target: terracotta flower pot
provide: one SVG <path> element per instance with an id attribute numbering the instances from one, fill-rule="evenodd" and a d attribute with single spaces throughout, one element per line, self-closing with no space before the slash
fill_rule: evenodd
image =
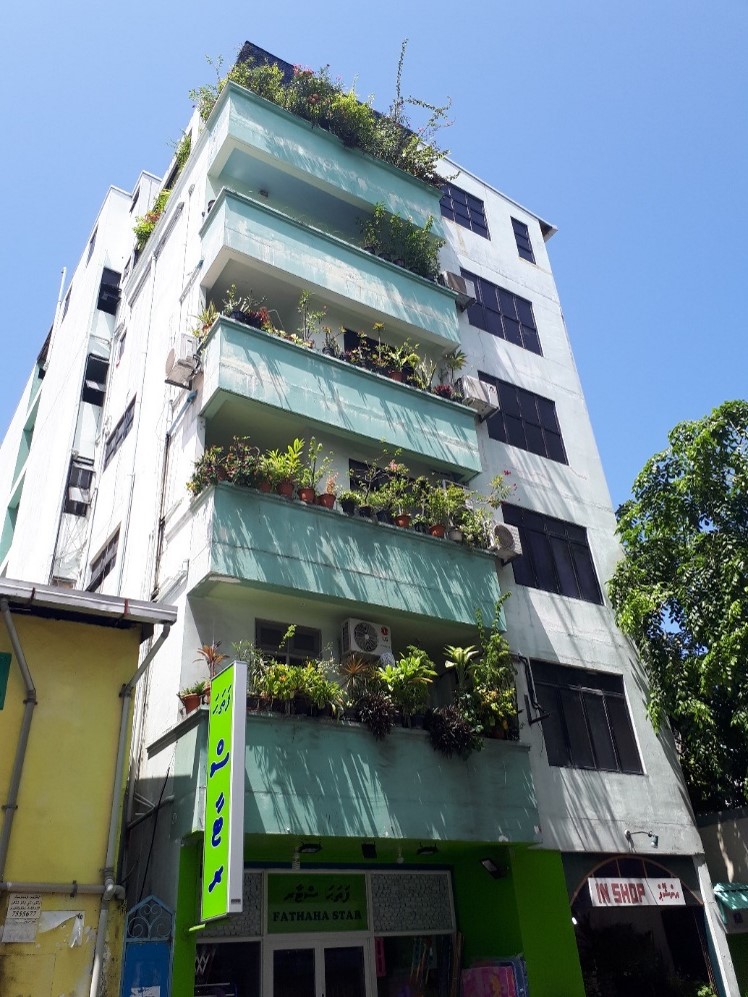
<path id="1" fill-rule="evenodd" d="M 445 533 L 445 527 L 441 524 L 435 524 L 429 527 L 429 535 L 437 537 L 444 537 Z"/>
<path id="2" fill-rule="evenodd" d="M 291 498 L 293 496 L 294 488 L 294 483 L 290 480 L 284 480 L 277 485 L 276 492 L 283 497 Z"/>
<path id="3" fill-rule="evenodd" d="M 297 493 L 300 500 L 308 504 L 314 504 L 316 495 L 315 489 L 311 487 L 302 487 L 298 489 Z"/>
<path id="4" fill-rule="evenodd" d="M 410 526 L 411 518 L 410 514 L 402 514 L 394 516 L 395 525 L 402 528 L 406 528 Z"/>
<path id="5" fill-rule="evenodd" d="M 403 382 L 403 371 L 398 369 L 389 369 L 386 373 L 388 378 L 398 382 Z"/>
<path id="6" fill-rule="evenodd" d="M 317 504 L 329 509 L 333 509 L 336 499 L 336 495 L 333 493 L 329 493 L 325 492 L 317 496 L 316 500 Z"/>
<path id="7" fill-rule="evenodd" d="M 265 493 L 270 493 L 272 490 L 272 486 L 270 482 L 265 480 L 260 480 L 257 484 L 258 490 Z"/>
<path id="8" fill-rule="evenodd" d="M 187 714 L 189 714 L 197 710 L 201 703 L 202 695 L 198 693 L 189 693 L 191 694 L 180 695 L 179 697 Z"/>

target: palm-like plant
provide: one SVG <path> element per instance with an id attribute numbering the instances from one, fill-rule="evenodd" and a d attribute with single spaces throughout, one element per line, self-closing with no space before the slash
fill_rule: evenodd
<path id="1" fill-rule="evenodd" d="M 229 657 L 228 655 L 218 652 L 222 641 L 214 641 L 214 643 L 202 645 L 198 650 L 199 657 L 194 661 L 204 660 L 208 668 L 210 681 L 215 677 L 218 666 Z"/>
<path id="2" fill-rule="evenodd" d="M 471 667 L 471 662 L 479 653 L 475 644 L 466 647 L 447 645 L 444 650 L 447 657 L 445 661 L 445 668 L 454 669 L 457 683 L 457 694 L 460 695 L 467 691 L 467 685 Z"/>

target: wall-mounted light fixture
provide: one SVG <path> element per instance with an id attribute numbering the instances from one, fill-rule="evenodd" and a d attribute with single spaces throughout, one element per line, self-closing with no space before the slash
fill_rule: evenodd
<path id="1" fill-rule="evenodd" d="M 489 875 L 496 879 L 504 878 L 508 875 L 508 871 L 507 867 L 498 865 L 494 860 L 489 857 L 487 857 L 480 860 L 480 863 Z"/>
<path id="2" fill-rule="evenodd" d="M 624 833 L 625 837 L 629 843 L 630 847 L 633 849 L 634 845 L 633 838 L 634 835 L 647 835 L 651 842 L 652 848 L 657 848 L 659 843 L 659 836 L 652 831 L 642 830 L 634 830 L 626 829 Z"/>

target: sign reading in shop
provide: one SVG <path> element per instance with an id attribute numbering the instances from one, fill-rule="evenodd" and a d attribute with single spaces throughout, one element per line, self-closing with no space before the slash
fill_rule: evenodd
<path id="1" fill-rule="evenodd" d="M 206 921 L 242 911 L 243 883 L 243 858 L 244 804 L 243 786 L 245 741 L 247 665 L 236 661 L 212 679 L 208 734 L 201 907 L 202 919 Z"/>
<path id="2" fill-rule="evenodd" d="M 685 905 L 685 899 L 680 879 L 648 878 L 589 878 L 588 882 L 592 905 L 598 907 L 633 906 L 658 906 Z"/>
<path id="3" fill-rule="evenodd" d="M 269 874 L 267 882 L 268 933 L 278 933 L 340 931 L 360 931 L 367 929 L 366 879 L 364 874 L 321 874 Z"/>

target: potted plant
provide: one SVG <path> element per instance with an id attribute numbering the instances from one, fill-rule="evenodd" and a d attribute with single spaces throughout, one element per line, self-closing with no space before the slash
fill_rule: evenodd
<path id="1" fill-rule="evenodd" d="M 258 710 L 265 697 L 261 693 L 262 677 L 269 664 L 262 650 L 258 649 L 253 640 L 242 640 L 231 644 L 236 659 L 245 662 L 247 666 L 247 709 Z"/>
<path id="2" fill-rule="evenodd" d="M 380 667 L 378 673 L 382 684 L 389 694 L 395 704 L 402 712 L 404 726 L 411 726 L 413 716 L 423 710 L 428 699 L 429 688 L 436 674 L 433 664 L 426 651 L 410 644 L 406 654 L 402 655 L 395 663 Z"/>
<path id="3" fill-rule="evenodd" d="M 392 505 L 389 486 L 389 482 L 385 482 L 378 487 L 372 489 L 369 494 L 368 503 L 377 521 L 381 523 L 393 524 Z"/>
<path id="4" fill-rule="evenodd" d="M 314 337 L 320 335 L 323 330 L 322 323 L 326 317 L 327 311 L 325 306 L 319 309 L 314 309 L 311 305 L 312 298 L 308 290 L 303 290 L 298 301 L 297 310 L 301 318 L 301 322 L 298 328 L 298 337 L 303 345 L 314 346 Z"/>
<path id="5" fill-rule="evenodd" d="M 213 302 L 207 304 L 198 314 L 195 318 L 198 324 L 191 333 L 196 339 L 199 345 L 203 343 L 219 314 Z"/>
<path id="6" fill-rule="evenodd" d="M 441 486 L 432 486 L 427 493 L 425 505 L 427 518 L 429 522 L 428 532 L 434 537 L 443 537 L 449 522 L 450 512 L 450 505 L 446 489 Z"/>
<path id="7" fill-rule="evenodd" d="M 328 509 L 333 509 L 336 499 L 336 491 L 338 472 L 333 472 L 328 474 L 325 486 L 325 491 L 317 495 L 316 503 Z"/>
<path id="8" fill-rule="evenodd" d="M 236 485 L 247 487 L 256 485 L 257 481 L 260 452 L 258 448 L 250 444 L 249 437 L 235 437 L 229 447 L 226 455 L 225 462 L 229 480 Z"/>
<path id="9" fill-rule="evenodd" d="M 288 444 L 285 450 L 275 449 L 261 455 L 258 462 L 259 472 L 279 494 L 285 497 L 292 497 L 295 483 L 298 479 L 301 469 L 304 446 L 304 439 L 296 438 L 292 443 Z"/>
<path id="10" fill-rule="evenodd" d="M 216 674 L 219 665 L 228 658 L 228 655 L 221 653 L 219 649 L 221 645 L 221 641 L 215 641 L 210 644 L 205 644 L 198 648 L 198 658 L 194 659 L 196 662 L 202 660 L 207 665 L 209 678 L 208 685 L 204 693 L 204 701 L 208 703 L 210 696 L 210 685 Z"/>
<path id="11" fill-rule="evenodd" d="M 323 476 L 327 474 L 332 458 L 331 454 L 322 457 L 323 445 L 317 442 L 315 437 L 311 437 L 307 444 L 305 455 L 302 459 L 298 474 L 298 481 L 299 485 L 298 492 L 299 498 L 310 505 L 315 502 L 317 485 Z"/>
<path id="12" fill-rule="evenodd" d="M 362 498 L 361 494 L 358 490 L 352 489 L 342 491 L 339 497 L 340 504 L 343 512 L 349 515 L 354 515 L 356 508 L 360 506 Z"/>
<path id="13" fill-rule="evenodd" d="M 382 740 L 391 731 L 395 721 L 396 708 L 389 694 L 381 689 L 373 689 L 365 692 L 355 703 L 355 714 L 358 721 L 366 725 L 377 740 Z"/>
<path id="14" fill-rule="evenodd" d="M 432 747 L 447 757 L 455 755 L 465 759 L 474 751 L 482 748 L 482 740 L 479 731 L 468 716 L 455 706 L 437 707 L 428 712 L 424 720 L 424 727 L 427 731 Z"/>
<path id="15" fill-rule="evenodd" d="M 182 703 L 187 714 L 194 712 L 201 704 L 208 689 L 207 683 L 203 679 L 194 684 L 179 691 L 178 696 Z"/>
<path id="16" fill-rule="evenodd" d="M 417 345 L 413 346 L 407 340 L 399 346 L 386 346 L 385 351 L 385 371 L 387 375 L 391 379 L 401 382 L 406 379 L 406 371 L 412 372 L 420 361 L 420 356 L 417 351 Z"/>
<path id="17" fill-rule="evenodd" d="M 205 450 L 199 459 L 194 464 L 195 469 L 186 486 L 193 495 L 198 495 L 205 488 L 227 479 L 228 475 L 226 467 L 226 456 L 223 446 L 213 445 Z"/>

